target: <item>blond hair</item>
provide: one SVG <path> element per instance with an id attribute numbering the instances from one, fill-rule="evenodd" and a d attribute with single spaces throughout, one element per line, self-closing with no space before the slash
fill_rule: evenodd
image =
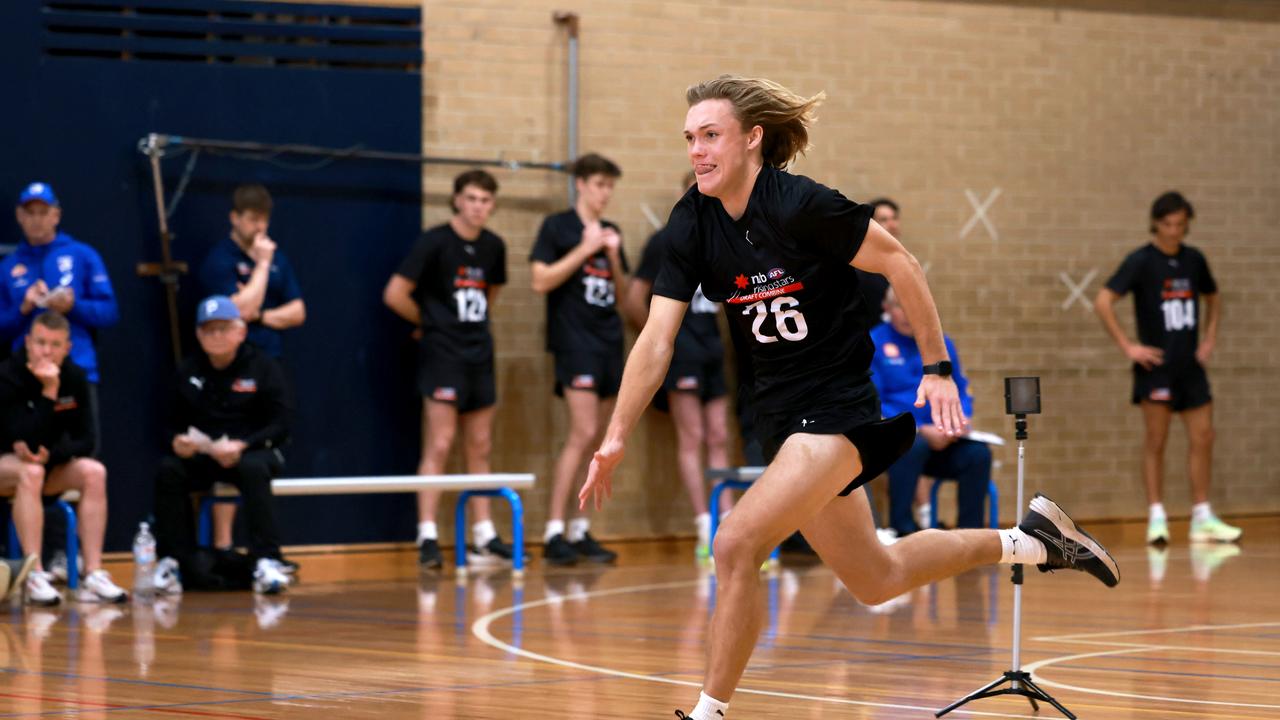
<path id="1" fill-rule="evenodd" d="M 746 131 L 759 124 L 764 132 L 762 150 L 764 163 L 775 168 L 784 168 L 809 148 L 808 126 L 815 120 L 814 111 L 825 98 L 825 93 L 821 92 L 807 99 L 779 84 L 765 78 L 748 78 L 730 75 L 722 75 L 714 79 L 701 82 L 688 88 L 686 96 L 689 107 L 706 100 L 722 99 L 730 101 L 735 116 Z"/>

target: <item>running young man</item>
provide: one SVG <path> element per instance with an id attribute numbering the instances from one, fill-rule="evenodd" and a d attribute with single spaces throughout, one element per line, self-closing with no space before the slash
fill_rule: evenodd
<path id="1" fill-rule="evenodd" d="M 1133 363 L 1134 380 L 1132 402 L 1141 406 L 1145 423 L 1143 475 L 1149 506 L 1148 544 L 1163 544 L 1169 541 L 1166 513 L 1162 502 L 1164 449 L 1173 414 L 1180 414 L 1188 435 L 1188 472 L 1193 499 L 1190 539 L 1196 541 L 1234 542 L 1240 538 L 1242 530 L 1224 523 L 1213 514 L 1209 501 L 1213 439 L 1212 402 L 1205 366 L 1215 347 L 1221 305 L 1216 284 L 1203 253 L 1183 243 L 1194 214 L 1193 206 L 1178 192 L 1167 192 L 1156 199 L 1151 210 L 1152 242 L 1131 253 L 1095 299 L 1095 308 L 1110 336 Z M 1132 291 L 1139 341 L 1130 341 L 1117 321 L 1113 306 L 1117 299 Z M 1205 304 L 1203 342 L 1199 340 L 1200 301 Z"/>
<path id="2" fill-rule="evenodd" d="M 400 316 L 421 329 L 419 388 L 423 398 L 422 451 L 419 474 L 442 475 L 461 420 L 466 471 L 475 474 L 489 473 L 496 394 L 493 341 L 488 310 L 506 279 L 506 250 L 502 238 L 484 228 L 494 208 L 498 183 L 487 171 L 471 170 L 456 176 L 451 204 L 454 214 L 448 223 L 427 230 L 392 276 L 384 291 L 384 303 Z M 512 548 L 499 537 L 493 524 L 489 498 L 475 499 L 474 544 L 465 549 L 472 561 L 511 561 Z M 438 569 L 442 564 L 435 519 L 441 491 L 423 490 L 418 493 L 419 524 L 418 529 L 419 563 L 423 568 Z"/>
<path id="3" fill-rule="evenodd" d="M 589 519 L 581 512 L 565 526 L 565 510 L 575 481 L 581 478 L 592 448 L 600 441 L 600 427 L 613 409 L 621 377 L 623 349 L 622 323 L 616 308 L 616 295 L 625 291 L 627 264 L 618 226 L 602 217 L 621 171 L 615 163 L 597 154 L 586 154 L 572 165 L 577 197 L 574 207 L 544 219 L 530 256 L 533 290 L 547 295 L 547 342 L 555 360 L 555 393 L 564 396 L 569 414 L 569 434 L 555 464 L 544 543 L 544 559 L 555 565 L 573 565 L 581 558 L 603 563 L 615 561 L 617 554 L 601 546 L 589 533 Z"/>
<path id="4" fill-rule="evenodd" d="M 611 475 L 623 458 L 625 440 L 666 372 L 681 319 L 699 284 L 708 299 L 724 303 L 730 322 L 738 324 L 754 364 L 757 425 L 770 465 L 726 519 L 714 541 L 717 591 L 703 691 L 690 718 L 721 720 L 755 646 L 764 617 L 758 569 L 775 545 L 798 528 L 845 585 L 862 602 L 875 605 L 915 587 L 991 562 L 1021 563 L 1086 570 L 1110 587 L 1118 582 L 1118 568 L 1107 552 L 1048 498 L 1037 495 L 1021 525 L 1005 530 L 921 531 L 889 547 L 878 542 L 865 492 L 851 492 L 883 470 L 910 442 L 913 423 L 908 415 L 881 423 L 879 401 L 867 375 L 872 352 L 853 266 L 887 276 L 915 328 L 925 369 L 916 404 L 930 403 L 934 425 L 952 437 L 965 427 L 936 309 L 919 263 L 871 218 L 871 209 L 809 179 L 782 170 L 808 145 L 808 126 L 822 95 L 806 99 L 768 80 L 725 76 L 690 87 L 684 132 L 697 183 L 674 208 L 668 225 L 671 250 L 655 285 L 649 317 L 626 365 L 618 405 L 578 498 L 599 503 L 611 493 Z"/>
<path id="5" fill-rule="evenodd" d="M 673 360 L 662 386 L 665 395 L 655 399 L 655 405 L 670 412 L 677 436 L 677 459 L 679 473 L 694 509 L 697 538 L 695 555 L 700 561 L 710 558 L 710 516 L 703 472 L 704 467 L 728 467 L 727 410 L 728 404 L 724 365 L 724 351 L 716 319 L 719 307 L 705 298 L 699 288 L 695 293 L 676 338 Z M 667 242 L 663 230 L 658 230 L 648 241 L 637 269 L 624 297 L 624 310 L 635 328 L 641 331 L 647 319 L 653 286 L 667 252 Z M 686 191 L 694 182 L 694 174 L 689 172 L 682 187 Z M 726 511 L 732 504 L 726 491 L 726 504 L 721 506 Z M 706 466 L 701 458 L 705 444 Z"/>

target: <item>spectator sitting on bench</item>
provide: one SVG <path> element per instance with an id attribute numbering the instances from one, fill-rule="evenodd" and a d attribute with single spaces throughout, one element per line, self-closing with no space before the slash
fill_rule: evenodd
<path id="1" fill-rule="evenodd" d="M 290 582 L 282 567 L 277 524 L 272 503 L 271 480 L 283 470 L 284 461 L 278 447 L 287 437 L 288 406 L 283 376 L 277 362 L 245 341 L 247 329 L 234 302 L 227 296 L 212 296 L 199 302 L 196 332 L 202 351 L 179 365 L 172 423 L 172 454 L 161 461 L 155 492 L 155 528 L 159 555 L 164 558 L 158 567 L 155 584 L 158 592 L 181 592 L 181 586 L 171 571 L 175 559 L 190 587 L 239 589 L 236 582 L 220 576 L 201 561 L 195 543 L 190 492 L 208 491 L 216 481 L 236 486 L 241 494 L 249 527 L 253 589 L 268 595 L 284 591 Z"/>
<path id="2" fill-rule="evenodd" d="M 103 541 L 107 519 L 106 468 L 88 455 L 93 451 L 94 437 L 89 411 L 89 393 L 86 373 L 67 357 L 71 347 L 69 322 L 55 310 L 36 315 L 20 351 L 0 364 L 0 448 L 9 451 L 0 456 L 0 494 L 14 494 L 13 519 L 24 552 L 40 557 L 44 517 L 41 495 L 59 495 L 71 489 L 79 491 L 79 534 L 86 575 L 76 593 L 76 601 L 122 603 L 128 596 L 101 566 Z M 38 559 L 25 582 L 26 600 L 29 604 L 50 606 L 62 603 L 62 595 L 51 584 L 52 576 L 43 570 Z"/>
<path id="3" fill-rule="evenodd" d="M 958 528 L 983 528 L 983 510 L 991 475 L 992 458 L 988 445 L 962 437 L 949 437 L 933 425 L 930 406 L 915 407 L 916 394 L 923 375 L 922 361 L 912 327 L 892 288 L 886 291 L 883 304 L 889 320 L 873 328 L 870 334 L 877 350 L 871 365 L 872 379 L 881 398 L 883 417 L 891 417 L 903 412 L 911 412 L 915 417 L 918 432 L 912 448 L 889 468 L 890 526 L 900 537 L 920 529 L 911 514 L 919 477 L 924 473 L 936 479 L 954 479 L 958 481 Z M 957 351 L 950 337 L 943 337 L 965 417 L 972 417 L 972 401 L 967 380 L 962 372 Z"/>

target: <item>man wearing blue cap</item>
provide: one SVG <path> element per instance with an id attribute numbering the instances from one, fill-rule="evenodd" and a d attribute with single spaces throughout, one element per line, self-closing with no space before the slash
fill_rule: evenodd
<path id="1" fill-rule="evenodd" d="M 120 317 L 113 289 L 100 255 L 91 247 L 58 230 L 61 217 L 60 204 L 50 184 L 34 181 L 22 191 L 18 198 L 16 217 L 25 238 L 13 253 L 0 262 L 0 279 L 5 284 L 0 296 L 0 332 L 17 347 L 30 327 L 33 317 L 47 309 L 56 310 L 67 317 L 71 325 L 71 360 L 86 371 L 90 383 L 97 385 L 99 377 L 92 332 L 115 324 Z"/>
<path id="2" fill-rule="evenodd" d="M 85 372 L 88 380 L 89 402 L 88 414 L 93 430 L 93 456 L 97 452 L 100 430 L 97 386 L 99 379 L 94 332 L 118 323 L 119 313 L 113 289 L 103 261 L 95 249 L 58 230 L 61 219 L 61 206 L 50 184 L 37 181 L 25 186 L 18 198 L 15 216 L 25 237 L 15 251 L 0 261 L 0 342 L 11 342 L 13 351 L 20 347 L 35 317 L 47 310 L 57 311 L 66 317 L 70 326 L 70 360 Z M 49 567 L 56 579 L 65 580 L 65 554 L 60 551 L 65 534 L 60 514 L 54 513 L 46 527 L 46 546 L 53 557 Z"/>
<path id="3" fill-rule="evenodd" d="M 207 490 L 217 481 L 238 487 L 249 524 L 250 554 L 256 562 L 253 581 L 255 591 L 269 594 L 283 591 L 290 584 L 280 564 L 280 542 L 272 503 L 271 480 L 283 470 L 283 458 L 278 449 L 287 436 L 288 401 L 280 365 L 259 349 L 245 342 L 247 328 L 233 299 L 220 295 L 204 299 L 198 305 L 196 334 L 202 351 L 184 361 L 179 367 L 172 419 L 172 454 L 161 461 L 155 494 L 157 553 L 163 557 L 155 582 L 159 592 L 181 591 L 170 571 L 175 558 L 189 585 L 218 588 L 222 580 L 196 564 L 190 492 Z"/>

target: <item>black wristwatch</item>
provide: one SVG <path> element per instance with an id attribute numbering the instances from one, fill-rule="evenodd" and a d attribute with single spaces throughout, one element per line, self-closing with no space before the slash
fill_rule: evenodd
<path id="1" fill-rule="evenodd" d="M 933 364 L 923 366 L 923 374 L 930 375 L 937 375 L 945 378 L 952 376 L 952 363 L 948 360 L 944 360 Z"/>

